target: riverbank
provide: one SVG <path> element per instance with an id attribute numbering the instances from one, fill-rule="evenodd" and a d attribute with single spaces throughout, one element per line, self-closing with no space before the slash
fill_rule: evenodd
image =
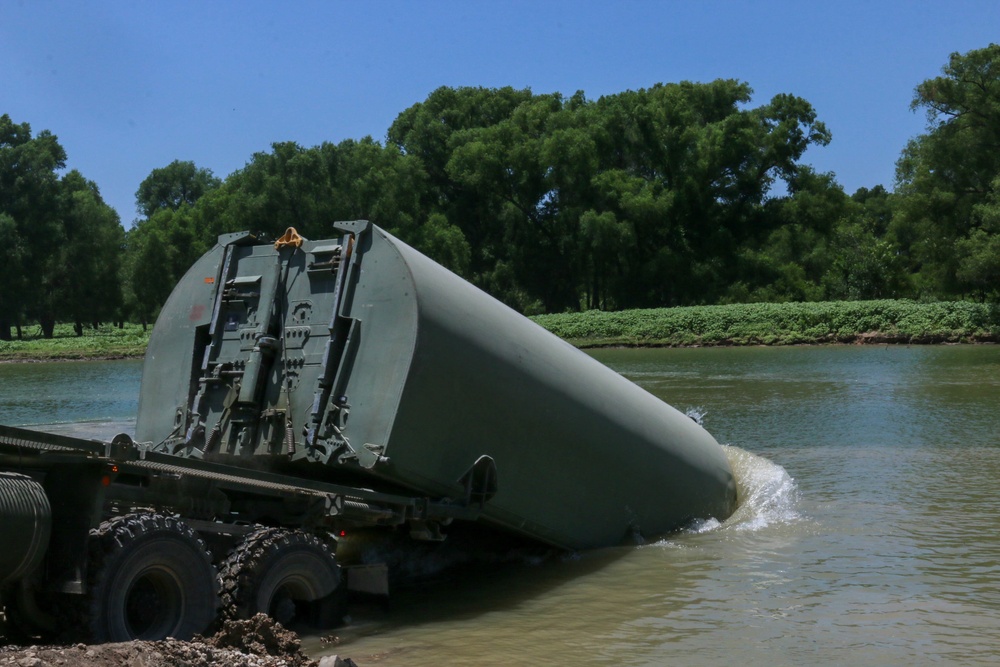
<path id="1" fill-rule="evenodd" d="M 101 324 L 95 329 L 89 326 L 83 328 L 83 336 L 77 336 L 71 324 L 57 324 L 52 339 L 44 339 L 39 326 L 33 325 L 23 327 L 24 339 L 0 342 L 0 362 L 20 362 L 66 360 L 99 360 L 140 358 L 144 355 L 152 328 L 143 329 L 140 324 L 125 324 L 122 328 L 109 324 Z"/>
<path id="2" fill-rule="evenodd" d="M 531 320 L 578 347 L 671 347 L 822 344 L 924 344 L 1000 342 L 1000 306 L 968 302 L 944 302 L 922 303 L 904 300 L 881 300 L 877 301 L 739 304 L 616 311 L 592 311 L 534 316 Z M 78 337 L 70 324 L 57 325 L 53 339 L 43 339 L 37 327 L 26 327 L 24 340 L 0 341 L 0 362 L 142 358 L 152 329 L 128 323 L 122 329 L 108 324 L 86 329 Z"/>
<path id="3" fill-rule="evenodd" d="M 967 302 L 920 303 L 906 300 L 880 300 L 875 301 L 742 304 L 635 310 L 612 312 L 597 311 L 535 316 L 533 321 L 578 347 L 628 346 L 643 347 L 670 347 L 825 344 L 918 344 L 1000 342 L 1000 309 L 996 305 Z"/>

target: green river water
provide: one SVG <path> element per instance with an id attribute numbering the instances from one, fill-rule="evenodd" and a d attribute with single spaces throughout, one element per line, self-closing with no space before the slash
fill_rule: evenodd
<path id="1" fill-rule="evenodd" d="M 703 415 L 704 425 L 726 446 L 739 480 L 742 500 L 738 513 L 723 524 L 704 524 L 654 543 L 524 562 L 490 573 L 439 574 L 430 584 L 397 591 L 389 608 L 358 608 L 347 626 L 337 630 L 338 646 L 307 636 L 303 645 L 312 656 L 335 653 L 352 657 L 360 666 L 487 665 L 899 665 L 1000 663 L 1000 428 L 1000 346 L 829 347 L 619 350 L 598 350 L 591 354 L 679 409 Z M 100 435 L 128 429 L 136 408 L 139 362 L 0 364 L 0 424 L 90 421 L 74 428 Z"/>

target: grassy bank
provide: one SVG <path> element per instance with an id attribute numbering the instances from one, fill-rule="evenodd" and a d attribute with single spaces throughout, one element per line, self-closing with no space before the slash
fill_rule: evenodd
<path id="1" fill-rule="evenodd" d="M 882 300 L 876 301 L 763 304 L 744 304 L 605 312 L 597 311 L 537 316 L 532 319 L 548 330 L 580 347 L 612 346 L 779 345 L 837 343 L 920 343 L 995 342 L 1000 340 L 1000 308 L 994 305 L 960 302 L 919 303 L 905 300 Z"/>
<path id="2" fill-rule="evenodd" d="M 1000 342 L 1000 310 L 999 306 L 962 302 L 919 303 L 902 300 L 766 304 L 743 304 L 604 312 L 598 311 L 536 316 L 532 319 L 553 333 L 580 347 L 615 346 L 775 345 L 841 343 L 919 343 Z M 95 330 L 86 327 L 83 337 L 77 337 L 70 324 L 57 325 L 54 339 L 43 339 L 37 325 L 24 328 L 25 340 L 0 341 L 0 361 L 137 358 L 144 354 L 149 335 L 138 325 L 127 324 L 123 330 L 106 324 Z"/>
<path id="3" fill-rule="evenodd" d="M 71 324 L 60 324 L 56 326 L 52 340 L 43 338 L 39 327 L 33 324 L 23 327 L 24 340 L 0 341 L 0 362 L 9 361 L 139 358 L 144 354 L 151 329 L 144 332 L 141 325 L 126 324 L 123 330 L 106 323 L 97 329 L 84 328 L 82 337 L 76 335 Z"/>

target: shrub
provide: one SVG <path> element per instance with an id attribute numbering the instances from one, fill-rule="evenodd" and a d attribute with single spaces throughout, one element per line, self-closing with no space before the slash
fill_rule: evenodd
<path id="1" fill-rule="evenodd" d="M 533 320 L 555 334 L 580 346 L 621 345 L 646 345 L 677 346 L 684 345 L 789 344 L 866 341 L 893 342 L 964 342 L 1000 340 L 1000 309 L 993 305 L 968 302 L 922 303 L 904 300 L 878 300 L 874 301 L 737 304 L 610 312 L 598 311 L 535 316 Z"/>

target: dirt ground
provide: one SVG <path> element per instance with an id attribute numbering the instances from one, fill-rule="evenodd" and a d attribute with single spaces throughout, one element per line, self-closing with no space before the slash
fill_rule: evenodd
<path id="1" fill-rule="evenodd" d="M 214 635 L 208 638 L 196 637 L 191 642 L 168 639 L 160 641 L 136 641 L 101 645 L 25 646 L 12 645 L 0 647 L 0 667 L 43 667 L 64 665 L 68 667 L 333 667 L 358 667 L 352 660 L 329 655 L 317 661 L 309 658 L 302 652 L 299 636 L 263 614 L 259 614 L 250 620 L 228 622 Z"/>

